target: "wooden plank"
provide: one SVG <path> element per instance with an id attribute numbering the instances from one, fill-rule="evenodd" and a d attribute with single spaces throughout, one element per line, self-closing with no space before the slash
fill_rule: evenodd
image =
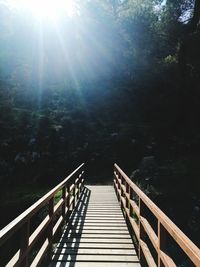
<path id="1" fill-rule="evenodd" d="M 62 206 L 64 202 L 64 200 L 62 197 L 54 207 L 54 214 L 58 212 Z"/>
<path id="2" fill-rule="evenodd" d="M 88 255 L 79 255 L 81 254 L 73 255 L 59 254 L 61 253 L 57 254 L 54 254 L 52 258 L 52 261 L 58 261 L 56 262 L 65 261 L 76 262 L 80 261 L 89 262 L 127 262 L 131 263 L 138 262 L 138 257 L 134 255 L 128 256 L 130 255 Z"/>
<path id="3" fill-rule="evenodd" d="M 72 227 L 69 229 L 63 231 L 64 234 L 71 233 L 76 234 L 76 233 L 89 234 L 98 234 L 96 235 L 103 234 L 119 234 L 130 235 L 127 229 L 125 228 L 114 228 L 114 229 L 110 227 L 111 228 L 99 228 L 97 225 L 97 227 L 92 229 L 90 228 L 85 228 L 84 224 L 83 226 L 79 227 Z"/>
<path id="4" fill-rule="evenodd" d="M 77 266 L 77 264 L 83 262 L 85 267 L 90 265 L 92 263 L 93 267 L 100 263 L 102 267 L 107 266 L 112 266 L 112 263 L 119 264 L 120 267 L 124 265 L 127 266 L 137 264 L 136 266 L 140 266 L 134 247 L 132 240 L 129 233 L 121 210 L 118 204 L 113 188 L 109 186 L 109 191 L 106 186 L 97 186 L 95 187 L 88 187 L 91 191 L 91 195 L 89 199 L 89 204 L 85 207 L 80 205 L 78 211 L 75 211 L 71 214 L 69 223 L 65 228 L 61 238 L 56 247 L 53 258 L 58 265 L 63 264 L 68 267 L 67 262 L 71 266 Z M 103 190 L 107 192 L 102 194 Z"/>
<path id="5" fill-rule="evenodd" d="M 54 254 L 61 253 L 61 254 L 74 255 L 74 254 L 77 255 L 77 254 L 82 255 L 89 255 L 87 254 L 94 255 L 131 255 L 136 255 L 136 251 L 132 249 L 121 249 L 106 248 L 108 249 L 102 248 L 92 248 L 90 247 L 89 249 L 81 248 L 57 248 L 54 253 Z"/>
<path id="6" fill-rule="evenodd" d="M 55 235 L 62 223 L 64 219 L 61 215 L 58 220 L 54 226 L 53 229 L 53 236 L 55 236 Z"/>
<path id="7" fill-rule="evenodd" d="M 158 245 L 158 238 L 153 229 L 149 223 L 144 217 L 140 216 L 140 220 L 145 230 L 145 231 L 150 239 L 151 241 L 151 242 L 158 253 L 159 248 L 158 247 L 159 243 Z"/>
<path id="8" fill-rule="evenodd" d="M 49 243 L 48 239 L 46 239 L 41 247 L 33 261 L 30 266 L 31 267 L 37 267 L 40 263 L 44 254 L 48 248 L 49 244 Z"/>
<path id="9" fill-rule="evenodd" d="M 80 221 L 74 220 L 69 224 L 73 226 L 84 225 L 100 225 L 104 226 L 103 225 L 107 226 L 111 225 L 109 226 L 123 226 L 121 225 L 125 226 L 126 225 L 124 221 L 122 220 L 115 221 L 107 220 L 89 220 L 85 221 L 79 220 Z"/>
<path id="10" fill-rule="evenodd" d="M 114 221 L 119 222 L 119 221 L 123 222 L 124 221 L 124 217 L 122 215 L 118 217 L 115 218 L 114 216 L 96 215 L 98 216 L 88 215 L 90 216 L 84 215 L 79 215 L 81 216 L 74 215 L 76 216 L 72 216 L 71 215 L 70 220 L 76 221 L 80 221 L 85 222 L 83 221 L 88 221 L 88 222 L 93 220 L 93 221 L 97 220 L 96 221 L 100 220 L 101 222 L 102 220 L 109 221 Z"/>
<path id="11" fill-rule="evenodd" d="M 100 217 L 104 218 L 105 216 L 105 218 L 110 217 L 108 218 L 112 217 L 119 218 L 123 218 L 123 217 L 122 213 L 115 214 L 113 213 L 103 213 L 103 214 L 98 212 L 97 214 L 97 212 L 93 213 L 90 213 L 86 212 L 88 213 L 82 212 L 77 212 L 71 216 L 73 216 L 73 218 L 80 217 L 87 217 L 85 218 L 94 217 Z"/>
<path id="12" fill-rule="evenodd" d="M 85 228 L 86 226 L 86 228 L 91 226 L 92 227 L 108 227 L 106 228 L 114 227 L 118 229 L 118 228 L 122 228 L 122 227 L 127 229 L 127 227 L 125 223 L 126 222 L 108 222 L 110 221 L 104 222 L 102 221 L 98 222 L 100 221 L 96 221 L 90 222 L 92 221 L 87 222 L 85 221 L 83 222 L 80 221 L 76 222 L 68 224 L 67 228 L 66 229 L 69 227 L 80 227 L 84 225 Z"/>
<path id="13" fill-rule="evenodd" d="M 59 184 L 41 198 L 35 203 L 6 226 L 0 231 L 0 245 L 1 245 L 14 233 L 22 226 L 25 221 L 29 219 L 42 207 L 55 195 L 55 193 L 59 191 L 74 175 L 76 173 L 85 165 L 83 164 L 82 164 L 66 178 Z"/>
<path id="14" fill-rule="evenodd" d="M 143 202 L 151 211 L 175 241 L 186 254 L 190 259 L 196 266 L 200 266 L 200 250 L 183 232 L 165 215 L 155 204 L 155 203 L 146 196 L 144 192 L 143 193 L 136 184 L 132 182 L 128 176 L 121 170 L 117 164 L 114 165 L 114 166 L 118 173 L 122 176 L 137 195 Z M 116 170 L 115 173 L 116 175 Z"/>
<path id="15" fill-rule="evenodd" d="M 113 234 L 99 235 L 94 234 L 96 235 L 89 234 L 91 235 L 86 234 L 82 234 L 82 233 L 80 234 L 72 234 L 66 235 L 66 237 L 71 238 L 77 238 L 81 237 L 82 240 L 87 239 L 85 238 L 92 240 L 90 239 L 98 238 L 99 240 L 104 239 L 110 240 L 111 241 L 117 239 L 122 239 L 131 240 L 129 235 L 116 235 Z"/>
<path id="16" fill-rule="evenodd" d="M 134 252 L 135 251 L 134 247 L 132 243 L 125 244 L 121 243 L 78 243 L 72 242 L 64 243 L 62 242 L 57 244 L 57 248 L 71 248 L 82 249 L 80 248 L 89 249 L 97 249 L 101 248 L 112 249 L 117 249 L 115 250 L 121 249 L 130 250 Z"/>
<path id="17" fill-rule="evenodd" d="M 102 238 L 101 239 L 97 238 L 73 238 L 63 239 L 63 237 L 60 241 L 61 244 L 61 242 L 64 243 L 82 243 L 80 242 L 85 243 L 103 243 L 120 244 L 132 244 L 132 240 L 129 238 L 118 238 L 114 239 Z"/>
<path id="18" fill-rule="evenodd" d="M 99 229 L 101 228 L 97 229 L 85 229 L 85 227 L 83 227 L 79 229 L 70 229 L 70 231 L 64 232 L 63 233 L 73 234 L 80 233 L 80 231 L 82 235 L 87 234 L 100 235 L 104 234 L 104 235 L 106 234 L 111 235 L 109 234 L 128 235 L 130 236 L 129 232 L 127 231 L 129 230 L 120 230 L 120 231 L 117 229 Z"/>
<path id="19" fill-rule="evenodd" d="M 102 231 L 100 230 L 113 231 L 111 232 L 116 231 L 121 233 L 122 231 L 125 232 L 125 231 L 128 232 L 127 227 L 125 226 L 113 226 L 112 224 L 107 226 L 105 225 L 101 226 L 103 225 L 89 225 L 89 226 L 84 224 L 82 227 L 82 225 L 72 226 L 71 227 L 72 230 L 82 231 L 82 230 L 86 232 L 88 232 L 86 231 L 92 232 L 92 230 L 94 230 L 100 232 Z"/>
<path id="20" fill-rule="evenodd" d="M 121 210 L 109 210 L 111 211 L 105 210 L 100 211 L 98 210 L 99 211 L 95 210 L 96 211 L 87 210 L 87 214 L 89 215 L 100 214 L 98 215 L 109 214 L 116 215 L 120 215 L 122 214 Z M 78 211 L 77 210 L 76 214 L 83 214 L 86 212 L 84 211 L 80 212 Z"/>
<path id="21" fill-rule="evenodd" d="M 153 267 L 157 267 L 157 266 L 151 253 L 147 245 L 144 241 L 140 240 L 140 245 L 146 260 L 148 264 L 148 266 Z"/>
<path id="22" fill-rule="evenodd" d="M 80 225 L 78 224 L 84 225 L 82 224 L 87 225 L 87 224 L 90 225 L 92 224 L 97 225 L 95 224 L 104 225 L 108 225 L 119 226 L 121 225 L 126 226 L 126 223 L 124 219 L 118 219 L 114 220 L 114 218 L 97 218 L 99 217 L 93 218 L 89 218 L 85 219 L 84 217 L 80 218 L 76 217 L 77 218 L 71 218 L 70 224 L 68 225 Z"/>
<path id="23" fill-rule="evenodd" d="M 59 265 L 56 263 L 51 263 L 49 267 L 72 267 L 70 266 L 79 267 L 140 267 L 140 264 L 138 262 L 132 263 L 125 263 L 119 262 L 121 263 L 113 262 L 115 263 L 109 262 L 78 262 L 77 261 L 75 265 L 71 265 L 71 263 L 69 262 L 60 262 Z"/>
<path id="24" fill-rule="evenodd" d="M 117 205 L 115 200 L 115 203 L 112 205 L 101 205 L 103 204 L 99 205 L 94 205 L 88 204 L 87 209 L 88 210 L 96 210 L 94 209 L 101 210 L 119 210 L 120 212 L 120 208 L 117 202 Z"/>
<path id="25" fill-rule="evenodd" d="M 177 266 L 174 262 L 168 255 L 161 251 L 160 253 L 160 257 L 164 265 L 164 266 L 169 267 L 176 267 Z"/>

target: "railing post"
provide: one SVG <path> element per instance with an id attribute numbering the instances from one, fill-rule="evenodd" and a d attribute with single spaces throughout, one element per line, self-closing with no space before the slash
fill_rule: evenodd
<path id="1" fill-rule="evenodd" d="M 76 178 L 74 181 L 73 195 L 74 199 L 73 198 L 72 210 L 72 212 L 75 207 L 76 201 Z"/>
<path id="2" fill-rule="evenodd" d="M 116 195 L 117 193 L 115 186 L 115 182 L 118 182 L 116 181 L 115 172 L 115 167 L 114 165 L 113 172 L 113 184 Z"/>
<path id="3" fill-rule="evenodd" d="M 65 219 L 66 215 L 65 217 L 66 213 L 66 185 L 64 185 L 64 187 L 62 189 L 62 196 L 64 203 L 63 201 L 62 210 L 62 214 L 64 221 L 65 222 L 66 217 Z"/>
<path id="4" fill-rule="evenodd" d="M 133 200 L 133 190 L 130 186 L 129 188 L 129 199 L 132 200 Z M 129 212 L 130 217 L 133 218 L 133 210 L 132 205 L 130 205 Z"/>
<path id="5" fill-rule="evenodd" d="M 82 182 L 81 189 L 81 193 L 83 188 L 84 188 L 85 178 L 85 170 L 83 170 L 81 174 L 81 184 Z"/>
<path id="6" fill-rule="evenodd" d="M 53 222 L 54 206 L 54 197 L 52 197 L 49 201 L 49 206 L 48 204 L 49 208 L 48 206 L 49 210 L 49 216 L 50 222 L 48 228 L 48 237 L 47 235 L 49 243 L 48 253 L 48 257 L 51 258 L 53 247 Z"/>
<path id="7" fill-rule="evenodd" d="M 67 218 L 65 219 L 68 219 L 70 215 L 70 196 L 71 198 L 70 193 L 70 186 L 71 185 L 67 184 L 67 199 L 66 203 L 67 211 Z"/>
<path id="8" fill-rule="evenodd" d="M 79 197 L 81 190 L 81 178 L 82 180 L 81 176 L 82 178 L 82 173 L 80 173 L 79 176 L 77 183 L 77 191 L 78 189 L 77 194 L 77 199 L 78 201 Z"/>
<path id="9" fill-rule="evenodd" d="M 126 183 L 126 192 L 128 195 L 129 196 L 126 195 L 126 209 L 127 207 L 129 211 L 130 207 L 130 187 L 127 181 Z"/>
<path id="10" fill-rule="evenodd" d="M 120 186 L 119 178 L 119 174 L 116 170 L 116 189 L 118 201 L 120 202 L 120 192 L 119 194 Z"/>
<path id="11" fill-rule="evenodd" d="M 21 263 L 21 266 L 27 267 L 29 266 L 27 250 L 29 243 L 30 227 L 30 220 L 26 221 L 28 222 L 25 222 L 21 229 L 20 238 L 20 257 L 24 257 Z M 25 253 L 25 257 L 23 256 Z"/>
<path id="12" fill-rule="evenodd" d="M 160 222 L 159 220 L 158 223 L 158 243 L 159 241 L 158 246 L 159 246 L 158 257 L 158 267 L 164 267 L 164 265 L 161 259 L 161 251 L 164 251 L 166 247 L 166 233 L 167 233 L 165 229 L 161 223 Z"/>
<path id="13" fill-rule="evenodd" d="M 139 216 L 140 214 L 139 219 L 139 258 L 141 265 L 141 266 L 145 266 L 145 259 L 141 244 L 141 240 L 144 241 L 145 237 L 145 230 L 141 222 L 141 217 L 145 217 L 145 207 L 146 209 L 145 205 L 141 199 L 140 197 L 139 199 Z"/>
<path id="14" fill-rule="evenodd" d="M 120 193 L 121 205 L 121 209 L 123 209 L 123 188 L 122 190 L 123 182 L 123 177 L 119 172 L 120 182 Z"/>

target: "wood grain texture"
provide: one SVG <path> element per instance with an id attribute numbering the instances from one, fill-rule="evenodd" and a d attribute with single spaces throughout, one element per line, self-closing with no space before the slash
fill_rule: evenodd
<path id="1" fill-rule="evenodd" d="M 55 249 L 49 267 L 58 266 L 65 266 L 86 267 L 91 266 L 96 267 L 119 267 L 139 267 L 140 265 L 136 252 L 120 207 L 117 201 L 114 190 L 112 186 L 87 186 L 83 195 L 80 203 L 71 215 L 68 223 L 64 228 L 62 236 Z"/>
<path id="2" fill-rule="evenodd" d="M 137 239 L 139 246 L 138 252 L 141 265 L 147 264 L 148 266 L 158 266 L 160 267 L 167 266 L 172 267 L 176 266 L 176 265 L 171 255 L 166 254 L 168 253 L 166 244 L 167 236 L 169 236 L 174 239 L 174 240 L 180 248 L 196 266 L 200 266 L 200 249 L 177 227 L 148 197 L 120 168 L 117 164 L 114 164 L 114 186 L 116 194 L 118 199 L 124 212 L 126 218 L 129 222 Z M 147 210 L 149 210 L 154 217 L 154 220 L 156 220 L 158 225 L 156 233 L 147 218 Z M 147 237 L 148 237 L 157 254 L 157 265 L 156 264 L 152 256 L 152 252 L 149 245 L 145 241 Z"/>

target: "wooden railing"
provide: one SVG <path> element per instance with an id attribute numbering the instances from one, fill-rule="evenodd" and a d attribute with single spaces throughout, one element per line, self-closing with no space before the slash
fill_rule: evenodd
<path id="1" fill-rule="evenodd" d="M 187 255 L 191 262 L 196 266 L 200 267 L 200 250 L 178 227 L 155 205 L 139 188 L 136 184 L 132 182 L 128 176 L 115 164 L 114 167 L 114 186 L 118 199 L 121 204 L 121 206 L 128 223 L 132 229 L 138 245 L 138 254 L 141 264 L 144 263 L 144 266 L 165 266 L 172 267 L 177 266 L 171 256 L 167 254 L 166 242 L 166 238 L 172 238 L 182 252 Z M 148 211 L 153 216 L 157 224 L 156 229 L 148 219 Z"/>
<path id="2" fill-rule="evenodd" d="M 26 267 L 29 266 L 34 267 L 39 265 L 45 255 L 51 255 L 54 238 L 68 216 L 75 207 L 83 188 L 84 180 L 84 172 L 83 168 L 84 164 L 82 164 L 73 172 L 59 184 L 14 220 L 0 231 L 0 251 L 5 246 L 11 248 L 15 245 L 10 242 L 16 242 L 17 240 L 12 241 L 12 237 L 17 234 L 19 246 L 11 257 L 7 259 L 5 264 L 1 265 L 9 267 L 18 266 Z M 42 210 L 44 209 L 45 217 L 34 230 L 32 226 L 33 217 L 37 215 Z M 36 252 L 34 246 L 40 244 L 39 248 Z M 61 195 L 60 199 L 56 203 L 55 198 Z M 10 254 L 8 250 L 6 255 Z"/>

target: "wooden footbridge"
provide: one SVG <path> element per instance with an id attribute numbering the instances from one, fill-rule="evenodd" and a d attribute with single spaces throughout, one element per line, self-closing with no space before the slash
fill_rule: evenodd
<path id="1" fill-rule="evenodd" d="M 62 267 L 66 266 L 71 267 L 113 267 L 166 266 L 171 267 L 178 266 L 180 258 L 187 257 L 186 266 L 200 266 L 200 250 L 137 186 L 115 163 L 114 168 L 114 177 L 113 186 L 84 186 L 84 163 L 71 174 L 53 189 L 0 231 L 0 266 L 18 266 L 25 267 L 29 266 Z"/>

